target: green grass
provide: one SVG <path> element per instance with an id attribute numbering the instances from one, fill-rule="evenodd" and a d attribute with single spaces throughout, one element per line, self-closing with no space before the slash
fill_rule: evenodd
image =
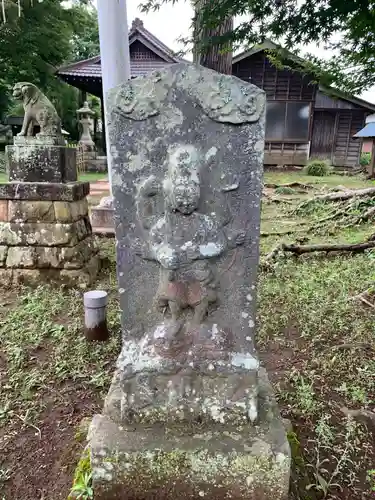
<path id="1" fill-rule="evenodd" d="M 94 182 L 100 180 L 109 178 L 107 173 L 100 173 L 92 172 L 90 173 L 81 173 L 79 176 L 79 180 L 81 181 L 90 182 Z"/>
<path id="2" fill-rule="evenodd" d="M 311 489 L 324 495 L 317 498 L 340 498 L 340 488 L 347 488 L 353 499 L 361 498 L 360 492 L 369 491 L 364 476 L 364 471 L 373 469 L 374 455 L 365 451 L 371 449 L 371 430 L 357 422 L 348 420 L 342 408 L 373 408 L 375 389 L 375 338 L 373 333 L 374 315 L 373 310 L 362 306 L 350 298 L 374 285 L 374 261 L 371 254 L 364 255 L 331 258 L 309 257 L 281 261 L 273 273 L 261 274 L 259 292 L 259 321 L 258 344 L 270 372 L 278 366 L 277 377 L 271 376 L 277 391 L 277 396 L 284 416 L 292 420 L 295 433 L 302 445 L 304 461 L 308 466 Z M 300 483 L 292 499 L 305 500 L 304 486 Z M 327 490 L 322 492 L 320 480 Z"/>
<path id="3" fill-rule="evenodd" d="M 280 258 L 271 272 L 262 272 L 259 281 L 259 317 L 258 346 L 274 385 L 283 415 L 292 421 L 295 439 L 300 443 L 300 454 L 294 464 L 291 496 L 293 500 L 340 498 L 343 491 L 353 500 L 368 498 L 373 487 L 371 472 L 375 462 L 371 431 L 361 421 L 354 421 L 346 416 L 345 408 L 373 409 L 375 405 L 375 361 L 374 310 L 351 298 L 374 286 L 375 270 L 375 251 L 357 255 L 334 255 L 311 254 L 299 257 L 288 255 Z M 345 228 L 345 220 L 341 223 L 330 221 L 322 227 L 314 229 L 316 222 L 331 213 L 335 206 L 320 203 L 295 215 L 294 210 L 300 200 L 313 196 L 313 192 L 299 195 L 299 201 L 286 194 L 279 197 L 275 189 L 272 196 L 289 202 L 275 203 L 266 199 L 262 206 L 261 253 L 265 254 L 281 242 L 294 243 L 304 237 L 303 244 L 334 243 L 356 243 L 365 240 L 374 233 L 373 221 Z M 333 175 L 326 178 L 305 176 L 296 172 L 280 173 L 269 172 L 265 176 L 268 183 L 281 184 L 293 182 L 315 183 L 325 190 L 337 185 L 355 188 L 373 186 L 372 182 L 355 177 Z M 276 235 L 268 233 L 295 231 L 291 234 Z"/>
<path id="4" fill-rule="evenodd" d="M 105 173 L 97 173 L 93 172 L 95 173 L 84 173 L 79 175 L 79 181 L 92 182 L 107 178 L 107 174 Z M 8 182 L 8 178 L 7 174 L 3 173 L 0 173 L 0 182 Z"/>
<path id="5" fill-rule="evenodd" d="M 113 257 L 113 241 L 103 249 L 111 256 L 112 264 L 100 286 L 110 292 L 110 299 L 108 314 L 108 322 L 111 333 L 111 340 L 107 343 L 88 344 L 83 333 L 83 299 L 82 292 L 77 290 L 54 289 L 52 293 L 49 286 L 41 286 L 36 289 L 25 288 L 18 291 L 9 303 L 4 299 L 6 307 L 0 307 L 0 350 L 4 358 L 6 370 L 0 368 L 0 376 L 3 385 L 0 394 L 0 428 L 8 422 L 15 414 L 33 413 L 36 417 L 43 408 L 43 398 L 38 398 L 52 386 L 56 387 L 68 381 L 84 385 L 89 390 L 99 390 L 104 394 L 108 388 L 112 375 L 112 370 L 107 367 L 114 361 L 120 345 L 120 336 L 119 313 Z"/>
<path id="6" fill-rule="evenodd" d="M 331 187 L 334 187 L 339 185 L 351 188 L 371 187 L 375 185 L 373 181 L 367 180 L 360 176 L 347 176 L 334 174 L 324 177 L 309 176 L 302 173 L 293 171 L 285 172 L 281 172 L 265 171 L 264 179 L 266 183 L 285 184 L 293 182 L 298 182 L 308 184 L 313 184 Z"/>

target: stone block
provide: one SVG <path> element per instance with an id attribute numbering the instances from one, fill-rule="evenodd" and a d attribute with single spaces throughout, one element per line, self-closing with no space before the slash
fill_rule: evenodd
<path id="1" fill-rule="evenodd" d="M 87 198 L 86 198 L 74 203 L 72 203 L 72 212 L 73 216 L 77 219 L 81 217 L 87 217 L 89 213 L 89 207 Z"/>
<path id="2" fill-rule="evenodd" d="M 4 287 L 9 286 L 25 285 L 30 286 L 38 286 L 42 283 L 49 283 L 58 286 L 64 285 L 70 287 L 79 287 L 84 289 L 91 285 L 95 282 L 98 273 L 100 269 L 100 260 L 97 255 L 89 261 L 85 267 L 80 270 L 73 270 L 48 268 L 34 269 L 0 269 L 0 286 Z"/>
<path id="3" fill-rule="evenodd" d="M 8 247 L 6 246 L 0 246 L 0 267 L 4 266 L 4 265 L 6 261 L 8 251 Z"/>
<path id="4" fill-rule="evenodd" d="M 64 269 L 60 271 L 60 281 L 63 283 L 69 284 L 69 286 L 78 286 L 82 288 L 85 288 L 94 283 L 100 270 L 101 266 L 101 262 L 100 257 L 96 255 L 86 264 L 84 268 L 80 270 Z"/>
<path id="5" fill-rule="evenodd" d="M 8 220 L 8 201 L 6 200 L 0 200 L 0 222 L 7 222 Z"/>
<path id="6" fill-rule="evenodd" d="M 77 181 L 76 156 L 76 149 L 64 146 L 50 145 L 25 144 L 21 145 L 8 146 L 6 149 L 8 163 L 9 181 L 59 183 L 73 182 Z"/>
<path id="7" fill-rule="evenodd" d="M 12 282 L 13 275 L 12 270 L 3 268 L 1 268 L 0 271 L 0 287 L 7 287 L 11 286 Z"/>
<path id="8" fill-rule="evenodd" d="M 71 202 L 54 202 L 54 207 L 55 217 L 58 222 L 63 223 L 71 222 L 73 221 L 72 216 L 71 206 Z"/>
<path id="9" fill-rule="evenodd" d="M 9 222 L 55 222 L 55 215 L 54 211 L 53 202 L 49 201 L 15 201 L 9 200 Z"/>
<path id="10" fill-rule="evenodd" d="M 61 260 L 65 269 L 79 269 L 84 267 L 87 263 L 91 261 L 92 257 L 98 253 L 98 249 L 94 239 L 91 235 L 74 247 L 61 248 Z"/>
<path id="11" fill-rule="evenodd" d="M 6 263 L 6 267 L 11 268 L 29 268 L 31 269 L 35 267 L 36 261 L 36 251 L 34 247 L 9 247 L 7 257 Z"/>
<path id="12" fill-rule="evenodd" d="M 95 416 L 88 435 L 95 495 L 96 500 L 103 500 L 126 497 L 135 500 L 153 500 L 157 498 L 165 500 L 205 498 L 209 500 L 285 500 L 289 499 L 290 450 L 282 420 L 280 416 L 265 372 L 260 370 L 259 395 L 262 407 L 259 425 L 255 427 L 246 423 L 231 427 L 201 423 L 198 427 L 177 422 L 168 424 L 159 423 L 155 425 L 120 427 L 106 416 Z"/>
<path id="13" fill-rule="evenodd" d="M 21 182 L 9 182 L 7 183 L 0 183 L 0 200 L 45 201 L 76 201 L 84 199 L 90 192 L 90 184 L 87 182 L 77 182 L 65 184 L 61 183 Z"/>
<path id="14" fill-rule="evenodd" d="M 58 278 L 58 271 L 54 274 L 49 271 L 45 273 L 45 270 L 33 269 L 14 269 L 12 273 L 12 282 L 13 286 L 23 285 L 27 286 L 36 287 L 43 283 L 53 282 L 54 279 Z"/>
<path id="15" fill-rule="evenodd" d="M 63 268 L 63 262 L 61 254 L 63 248 L 57 247 L 35 247 L 36 257 L 36 267 L 44 269 L 53 268 Z"/>
<path id="16" fill-rule="evenodd" d="M 0 223 L 0 245 L 17 246 L 45 246 L 50 247 L 75 246 L 82 240 L 91 233 L 88 223 L 84 218 L 71 224 L 51 223 Z"/>
<path id="17" fill-rule="evenodd" d="M 62 223 L 69 222 L 77 221 L 79 219 L 88 215 L 88 204 L 87 199 L 83 199 L 78 201 L 72 202 L 54 202 L 55 217 L 57 221 Z"/>
<path id="18" fill-rule="evenodd" d="M 98 253 L 98 250 L 95 243 L 94 238 L 89 236 L 85 239 L 74 246 L 70 247 L 35 247 L 36 255 L 36 265 L 38 268 L 75 269 L 82 269 L 90 261 L 92 257 Z"/>
<path id="19" fill-rule="evenodd" d="M 31 147 L 35 146 L 39 147 L 50 146 L 63 146 L 65 145 L 63 137 L 59 135 L 46 135 L 24 136 L 19 136 L 17 135 L 13 137 L 13 141 L 14 145 L 23 146 L 27 146 Z"/>

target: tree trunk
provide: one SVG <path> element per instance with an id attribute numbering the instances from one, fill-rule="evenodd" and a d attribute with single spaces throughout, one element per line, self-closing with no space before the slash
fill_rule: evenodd
<path id="1" fill-rule="evenodd" d="M 226 19 L 224 23 L 218 27 L 209 29 L 202 26 L 202 8 L 206 5 L 216 0 L 193 0 L 193 5 L 195 9 L 194 30 L 194 45 L 193 56 L 194 62 L 223 74 L 232 74 L 232 51 L 230 43 L 220 44 L 215 43 L 214 38 L 225 34 L 233 30 L 233 18 Z"/>

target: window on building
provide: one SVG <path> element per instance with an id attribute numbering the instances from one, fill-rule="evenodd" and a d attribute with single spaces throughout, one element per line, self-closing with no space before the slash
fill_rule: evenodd
<path id="1" fill-rule="evenodd" d="M 309 137 L 310 113 L 310 104 L 306 102 L 294 102 L 268 101 L 266 112 L 266 140 L 271 141 L 308 141 Z"/>

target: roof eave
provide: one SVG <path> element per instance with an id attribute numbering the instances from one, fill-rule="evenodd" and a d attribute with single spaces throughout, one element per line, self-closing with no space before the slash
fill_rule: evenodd
<path id="1" fill-rule="evenodd" d="M 323 84 L 319 84 L 319 90 L 325 94 L 329 96 L 333 96 L 341 100 L 345 100 L 361 107 L 365 108 L 374 112 L 375 110 L 375 104 L 369 102 L 355 96 L 353 96 L 334 88 Z"/>
<path id="2" fill-rule="evenodd" d="M 56 73 L 60 74 L 61 72 L 68 71 L 73 69 L 78 68 L 88 63 L 95 63 L 99 61 L 100 61 L 100 55 L 98 55 L 87 59 L 76 62 L 61 66 L 62 67 L 57 68 L 57 69 Z"/>

